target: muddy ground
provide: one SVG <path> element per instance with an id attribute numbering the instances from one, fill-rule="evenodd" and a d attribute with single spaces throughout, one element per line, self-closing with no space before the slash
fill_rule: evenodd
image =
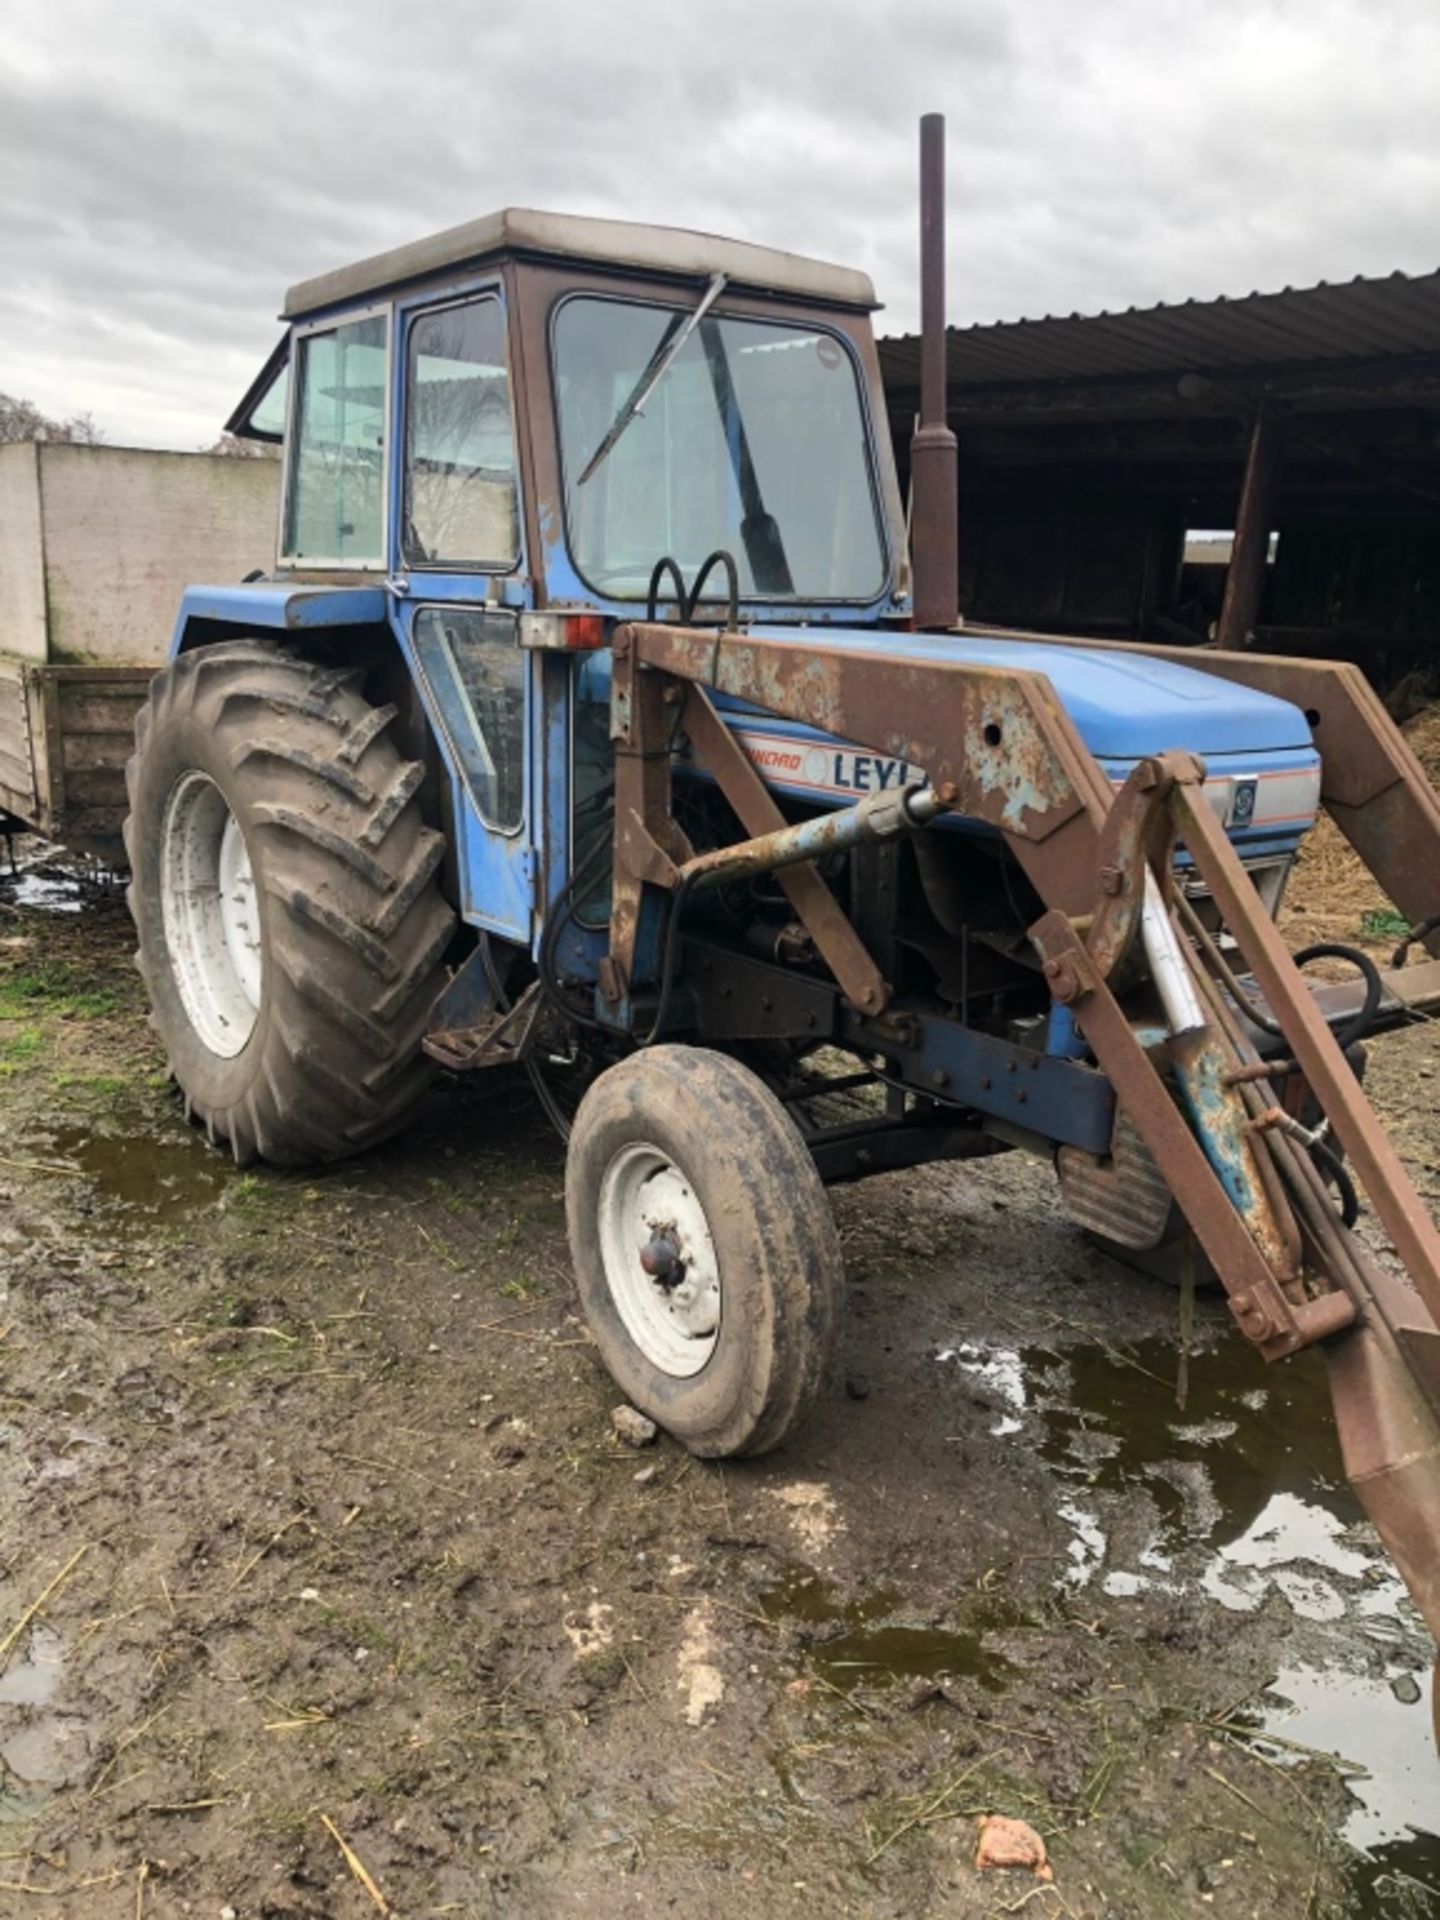
<path id="1" fill-rule="evenodd" d="M 246 1920 L 395 1915 L 971 1916 L 1398 1915 L 1440 1912 L 1440 1850 L 1440 1774 L 1429 1749 L 1430 1648 L 1342 1483 L 1314 1356 L 1268 1374 L 1202 1300 L 1184 1410 L 1176 1407 L 1177 1298 L 1111 1263 L 1059 1220 L 1048 1172 L 1016 1159 L 888 1177 L 837 1194 L 851 1293 L 844 1373 L 808 1430 L 778 1458 L 721 1469 L 614 1441 L 611 1391 L 575 1318 L 563 1231 L 561 1150 L 519 1083 L 442 1084 L 406 1140 L 366 1162 L 311 1177 L 235 1171 L 186 1129 L 146 1029 L 123 906 L 39 877 L 0 909 L 0 1912 L 90 1920 L 232 1913 Z M 1436 1026 L 1379 1045 L 1372 1084 L 1431 1200 L 1440 1196 Z M 985 1809 L 1024 1817 L 1047 1836 L 1055 1881 L 973 1870 L 975 1819 Z"/>

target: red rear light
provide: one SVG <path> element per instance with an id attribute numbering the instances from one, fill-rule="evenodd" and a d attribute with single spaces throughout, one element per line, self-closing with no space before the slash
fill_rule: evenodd
<path id="1" fill-rule="evenodd" d="M 526 648 L 564 651 L 593 650 L 607 645 L 608 622 L 605 616 L 594 612 L 546 610 L 541 612 L 522 613 L 520 617 L 520 644 Z"/>
<path id="2" fill-rule="evenodd" d="M 565 642 L 567 650 L 593 649 L 603 647 L 607 641 L 607 619 L 596 612 L 566 616 L 564 620 Z"/>

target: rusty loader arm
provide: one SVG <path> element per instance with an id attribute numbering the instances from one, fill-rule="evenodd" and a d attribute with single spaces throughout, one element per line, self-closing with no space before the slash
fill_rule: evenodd
<path id="1" fill-rule="evenodd" d="M 1272 1362 L 1319 1343 L 1325 1351 L 1348 1473 L 1433 1633 L 1440 1621 L 1440 1236 L 1203 792 L 1204 766 L 1191 755 L 1169 753 L 1142 762 L 1116 796 L 1043 673 L 926 658 L 923 640 L 877 653 L 827 645 L 823 632 L 777 637 L 636 622 L 615 635 L 616 834 L 611 949 L 601 988 L 612 1005 L 629 999 L 645 974 L 641 930 L 648 895 L 672 908 L 717 867 L 775 872 L 853 1016 L 850 1038 L 882 1055 L 904 1024 L 888 982 L 809 856 L 879 829 L 873 803 L 822 824 L 789 825 L 713 705 L 727 695 L 923 768 L 928 782 L 899 831 L 952 811 L 1001 834 L 1046 909 L 1029 929 L 1053 1002 L 1070 1009 L 1127 1122 L 1138 1132 L 1225 1289 L 1238 1328 Z M 1185 653 L 1184 659 L 1296 700 L 1351 749 L 1327 754 L 1325 800 L 1372 869 L 1407 913 L 1432 912 L 1440 861 L 1440 804 L 1354 670 Z M 1174 888 L 1172 855 L 1182 840 L 1408 1274 L 1409 1286 L 1383 1270 L 1342 1222 L 1235 1001 L 1228 962 Z M 694 856 L 671 815 L 672 746 L 683 737 L 695 764 L 712 775 L 750 839 Z"/>

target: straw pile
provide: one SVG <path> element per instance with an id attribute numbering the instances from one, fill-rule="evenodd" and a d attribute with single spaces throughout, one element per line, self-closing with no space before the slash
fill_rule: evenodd
<path id="1" fill-rule="evenodd" d="M 1281 923 L 1292 947 L 1328 939 L 1354 944 L 1387 959 L 1397 943 L 1397 931 L 1377 923 L 1375 916 L 1394 916 L 1396 910 L 1329 817 L 1324 814 L 1301 848 L 1287 889 Z M 1431 703 L 1403 729 L 1433 786 L 1440 790 L 1440 702 Z M 1434 909 L 1440 911 L 1439 896 Z"/>

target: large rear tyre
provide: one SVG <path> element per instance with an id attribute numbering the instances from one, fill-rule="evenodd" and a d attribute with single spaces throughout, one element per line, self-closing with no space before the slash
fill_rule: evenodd
<path id="1" fill-rule="evenodd" d="M 602 1358 L 626 1398 L 699 1456 L 761 1454 L 779 1445 L 804 1417 L 823 1384 L 840 1317 L 844 1276 L 837 1232 L 824 1188 L 799 1132 L 774 1095 L 740 1062 L 708 1050 L 668 1044 L 644 1051 L 607 1070 L 588 1091 L 577 1113 L 569 1144 L 566 1189 L 570 1242 L 582 1305 Z"/>
<path id="2" fill-rule="evenodd" d="M 396 709 L 367 704 L 358 672 L 323 668 L 261 640 L 221 643 L 181 657 L 156 677 L 136 723 L 136 752 L 126 767 L 130 809 L 124 833 L 132 877 L 128 895 L 155 1024 L 190 1113 L 244 1165 L 258 1156 L 288 1166 L 335 1160 L 363 1150 L 398 1129 L 432 1074 L 420 1046 L 455 921 L 436 880 L 445 840 L 424 825 L 417 800 L 422 768 L 403 759 L 387 733 Z"/>

